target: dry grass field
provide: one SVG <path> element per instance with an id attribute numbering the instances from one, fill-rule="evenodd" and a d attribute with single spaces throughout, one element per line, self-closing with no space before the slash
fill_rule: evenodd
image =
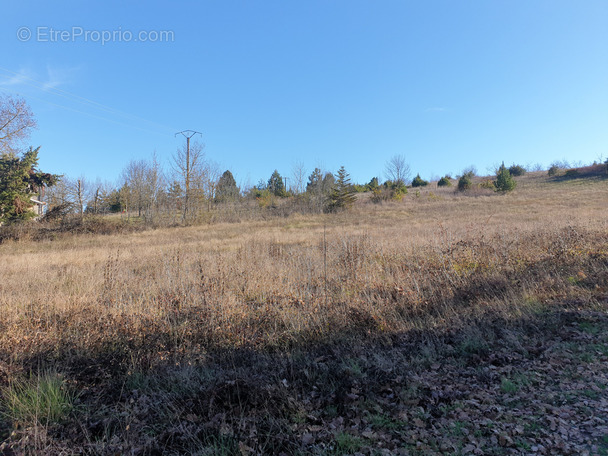
<path id="1" fill-rule="evenodd" d="M 600 177 L 566 179 L 548 178 L 545 173 L 530 173 L 518 179 L 517 190 L 505 196 L 481 189 L 459 195 L 451 188 L 410 189 L 403 201 L 375 205 L 363 194 L 352 211 L 336 214 L 302 215 L 141 231 L 116 235 L 62 235 L 53 240 L 5 241 L 0 247 L 0 454 L 585 454 L 608 454 L 608 204 L 608 180 Z"/>

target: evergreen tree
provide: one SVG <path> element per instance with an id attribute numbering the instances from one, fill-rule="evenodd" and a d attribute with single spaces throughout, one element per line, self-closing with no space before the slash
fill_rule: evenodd
<path id="1" fill-rule="evenodd" d="M 316 167 L 309 177 L 309 179 L 306 188 L 306 192 L 314 194 L 320 194 L 322 189 L 322 182 L 323 178 L 321 170 Z"/>
<path id="2" fill-rule="evenodd" d="M 277 169 L 275 170 L 271 176 L 268 181 L 267 187 L 274 195 L 278 196 L 283 197 L 287 196 L 287 194 L 283 180 Z"/>
<path id="3" fill-rule="evenodd" d="M 60 176 L 41 172 L 37 170 L 39 147 L 35 149 L 31 148 L 20 157 L 11 152 L 0 155 L 0 223 L 34 218 L 35 214 L 31 209 L 33 205 L 30 200 L 43 186 L 52 186 L 59 180 Z"/>
<path id="4" fill-rule="evenodd" d="M 334 176 L 331 172 L 327 172 L 323 178 L 321 186 L 321 190 L 323 195 L 328 195 L 332 190 L 335 184 L 336 180 Z"/>
<path id="5" fill-rule="evenodd" d="M 379 188 L 379 181 L 377 177 L 373 177 L 367 185 L 366 183 L 365 189 L 366 187 L 366 191 L 373 191 Z"/>
<path id="6" fill-rule="evenodd" d="M 236 184 L 236 182 L 231 172 L 228 170 L 223 173 L 218 182 L 216 192 L 216 198 L 215 198 L 217 202 L 229 201 L 233 201 L 237 199 L 239 195 L 239 190 Z"/>
<path id="7" fill-rule="evenodd" d="M 497 176 L 494 182 L 495 188 L 496 186 L 496 191 L 507 192 L 512 191 L 516 187 L 516 183 L 508 169 L 504 166 L 504 161 L 501 166 L 497 172 Z"/>
<path id="8" fill-rule="evenodd" d="M 451 177 L 448 175 L 447 175 L 443 177 L 437 182 L 437 186 L 440 187 L 448 187 L 452 185 L 451 180 L 450 182 Z"/>
<path id="9" fill-rule="evenodd" d="M 419 174 L 418 173 L 414 179 L 413 179 L 411 184 L 413 188 L 414 187 L 419 187 L 426 186 L 430 183 L 427 181 L 423 180 Z"/>
<path id="10" fill-rule="evenodd" d="M 350 208 L 356 200 L 355 192 L 350 182 L 350 176 L 342 165 L 337 174 L 337 178 L 334 185 L 331 190 L 327 202 L 326 209 L 331 212 L 337 210 Z"/>

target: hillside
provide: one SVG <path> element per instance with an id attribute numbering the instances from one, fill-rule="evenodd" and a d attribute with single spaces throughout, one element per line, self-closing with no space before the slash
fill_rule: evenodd
<path id="1" fill-rule="evenodd" d="M 0 454 L 421 454 L 608 454 L 608 179 L 592 171 L 568 178 L 537 172 L 517 178 L 517 189 L 504 195 L 480 188 L 465 194 L 433 185 L 410 190 L 403 200 L 374 205 L 364 194 L 350 212 L 331 214 L 302 214 L 113 234 L 64 234 L 53 239 L 6 241 L 0 247 Z"/>

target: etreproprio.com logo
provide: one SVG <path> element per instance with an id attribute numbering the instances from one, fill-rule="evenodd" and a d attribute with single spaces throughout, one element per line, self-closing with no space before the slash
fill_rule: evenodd
<path id="1" fill-rule="evenodd" d="M 97 43 L 103 45 L 110 43 L 149 42 L 173 42 L 175 39 L 174 31 L 168 30 L 142 30 L 135 32 L 120 28 L 112 30 L 91 30 L 77 26 L 66 29 L 56 29 L 52 27 L 44 26 L 39 26 L 34 29 L 24 26 L 17 29 L 17 37 L 19 41 L 26 42 L 33 40 L 37 42 L 65 43 L 74 42 L 78 42 Z"/>

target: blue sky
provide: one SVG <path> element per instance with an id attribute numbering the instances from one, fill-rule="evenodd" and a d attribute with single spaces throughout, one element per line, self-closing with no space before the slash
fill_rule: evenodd
<path id="1" fill-rule="evenodd" d="M 460 171 L 473 163 L 482 174 L 495 163 L 548 164 L 555 159 L 588 162 L 608 156 L 608 1 L 515 0 L 420 0 L 184 1 L 23 1 L 4 4 L 0 18 L 0 92 L 22 95 L 31 106 L 40 125 L 29 141 L 40 148 L 40 168 L 48 172 L 115 180 L 130 159 L 149 158 L 154 151 L 165 165 L 184 139 L 173 134 L 186 129 L 202 131 L 208 157 L 233 172 L 240 184 L 255 184 L 260 178 L 267 179 L 275 168 L 288 177 L 295 162 L 303 162 L 309 174 L 316 165 L 332 172 L 344 164 L 355 181 L 364 182 L 383 172 L 386 161 L 396 154 L 405 156 L 413 171 L 427 178 Z M 165 41 L 133 41 L 142 33 L 170 32 Z M 115 40 L 101 44 L 103 33 L 113 33 Z M 67 32 L 67 38 L 52 37 L 51 30 Z"/>

